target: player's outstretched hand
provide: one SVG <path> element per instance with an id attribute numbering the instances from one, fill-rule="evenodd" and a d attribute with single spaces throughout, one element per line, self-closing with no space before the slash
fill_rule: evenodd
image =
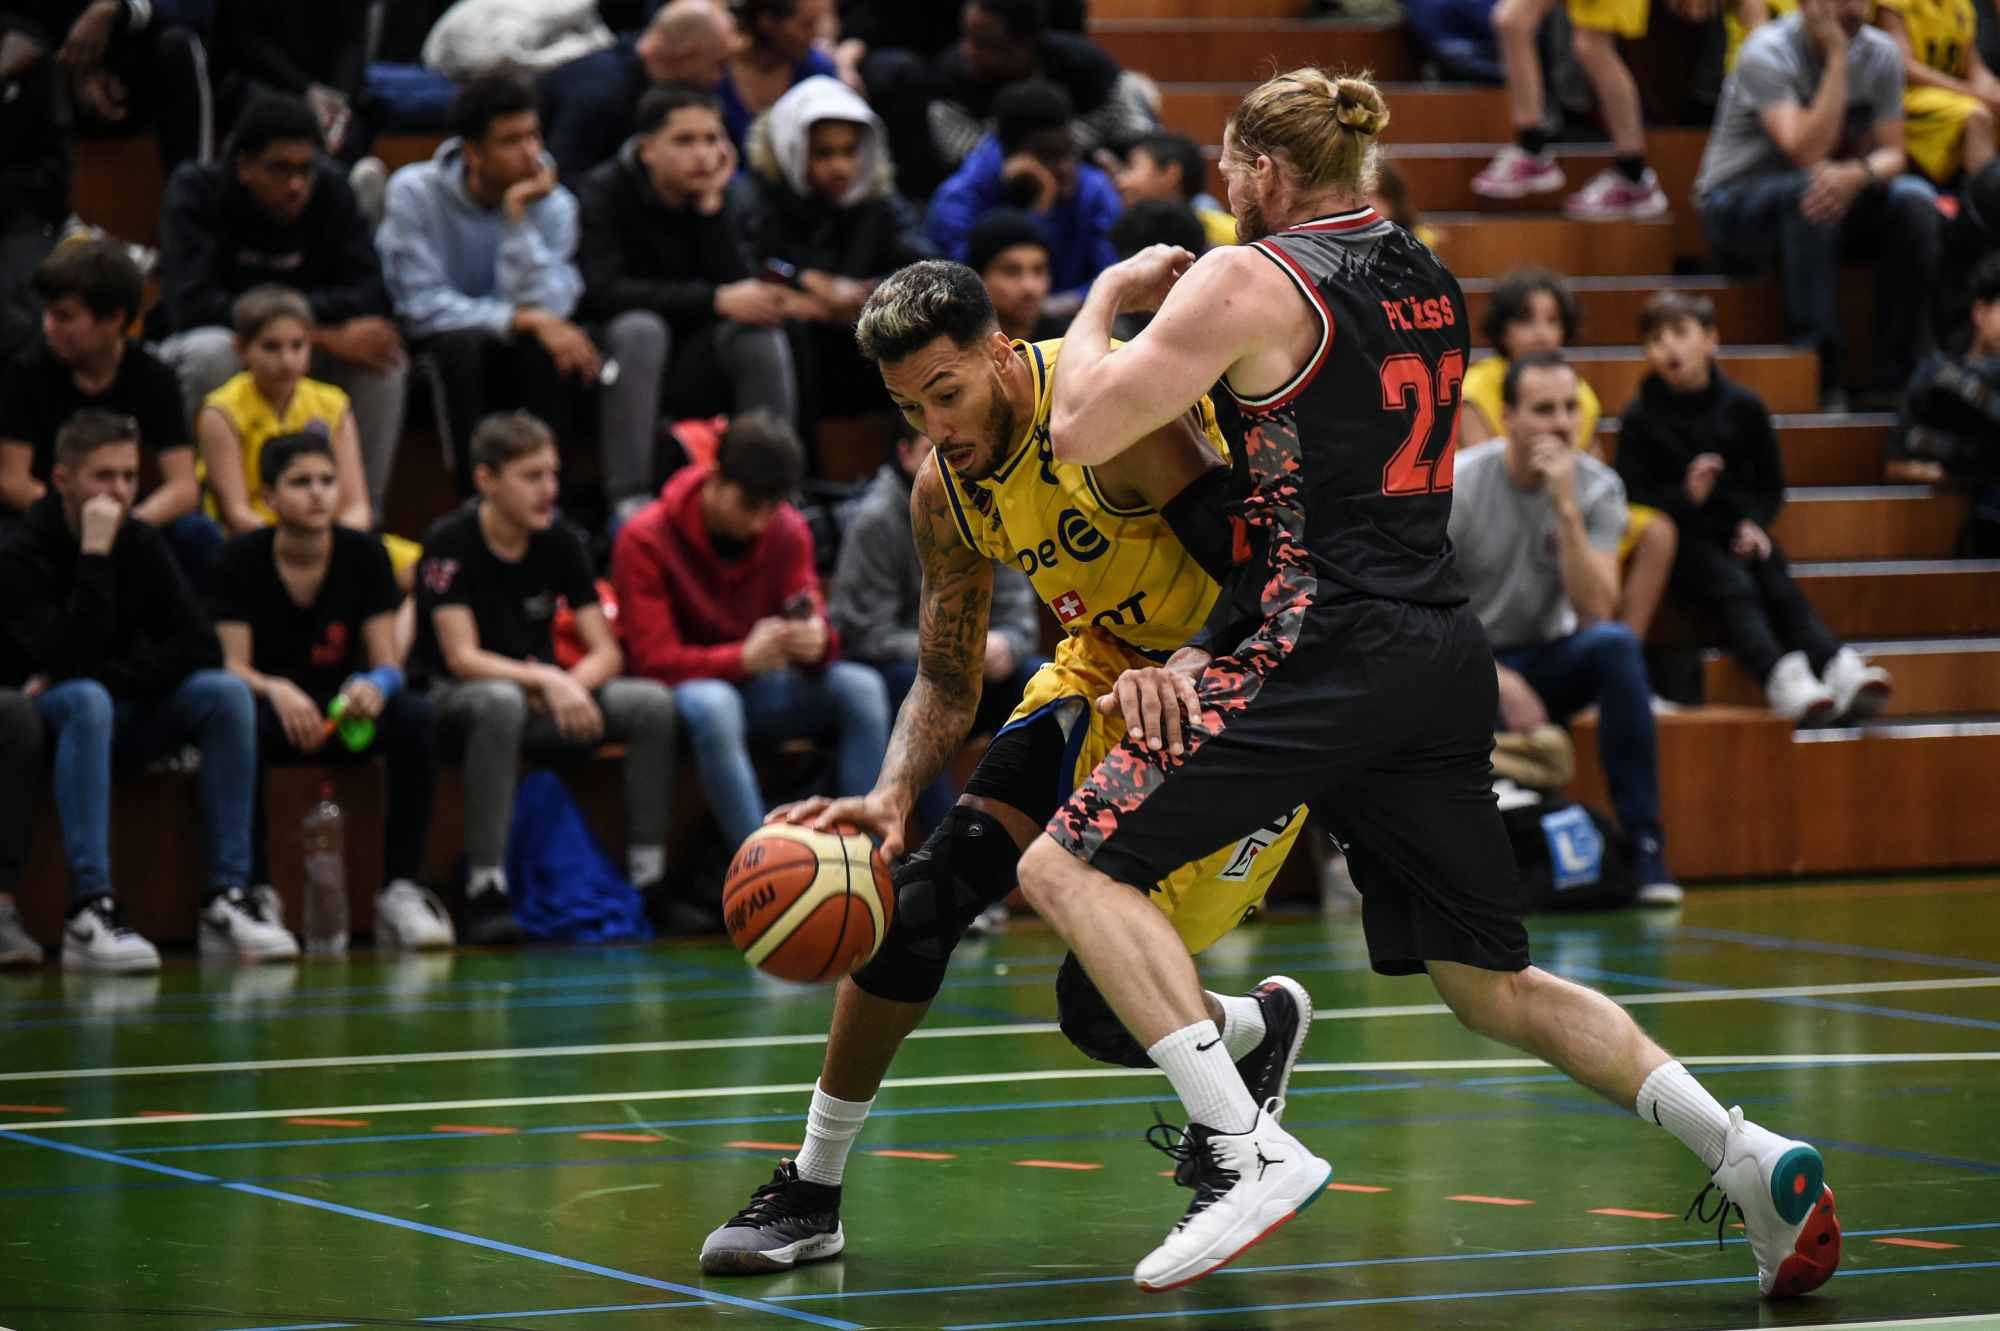
<path id="1" fill-rule="evenodd" d="M 830 799 L 821 795 L 779 807 L 767 815 L 765 825 L 783 822 L 812 827 L 816 830 L 831 831 L 852 828 L 879 841 L 885 858 L 892 861 L 903 854 L 905 812 L 877 791 L 865 796 Z"/>
<path id="2" fill-rule="evenodd" d="M 1099 709 L 1106 714 L 1123 713 L 1129 738 L 1156 752 L 1164 749 L 1175 757 L 1186 752 L 1184 715 L 1189 720 L 1201 716 L 1201 707 L 1194 681 L 1197 676 L 1183 669 L 1149 667 L 1125 671 L 1115 683 L 1113 692 L 1098 700 Z"/>

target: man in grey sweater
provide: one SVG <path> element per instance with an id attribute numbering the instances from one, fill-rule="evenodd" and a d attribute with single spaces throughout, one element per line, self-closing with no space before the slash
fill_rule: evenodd
<path id="1" fill-rule="evenodd" d="M 912 480 L 930 446 L 925 440 L 905 438 L 851 509 L 836 566 L 827 616 L 841 633 L 843 654 L 878 667 L 893 701 L 898 708 L 916 679 L 922 576 L 910 515 Z M 1044 659 L 1040 651 L 1039 599 L 1027 577 L 1018 569 L 996 562 L 985 662 L 985 686 L 970 735 L 993 734 L 1020 702 L 1027 681 Z M 957 796 L 947 772 L 918 798 L 913 812 L 925 835 L 941 820 Z"/>

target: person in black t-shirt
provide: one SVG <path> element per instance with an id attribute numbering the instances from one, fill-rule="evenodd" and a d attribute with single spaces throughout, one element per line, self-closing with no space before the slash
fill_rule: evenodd
<path id="1" fill-rule="evenodd" d="M 460 933 L 473 944 L 519 938 L 507 904 L 505 863 L 519 758 L 622 742 L 626 747 L 624 790 L 630 879 L 642 892 L 662 879 L 674 760 L 675 714 L 671 692 L 656 681 L 620 678 L 624 658 L 600 603 L 582 538 L 555 513 L 561 459 L 548 425 L 526 412 L 488 416 L 474 432 L 469 449 L 479 501 L 435 523 L 427 534 L 418 579 L 418 639 L 411 666 L 438 708 L 446 743 L 463 754 L 468 880 Z"/>
<path id="2" fill-rule="evenodd" d="M 59 246 L 35 271 L 34 286 L 44 305 L 41 336 L 0 376 L 0 515 L 25 510 L 47 492 L 58 432 L 78 411 L 93 407 L 134 419 L 138 436 L 157 464 L 161 482 L 132 509 L 130 516 L 159 529 L 197 592 L 205 585 L 207 572 L 224 538 L 219 528 L 199 511 L 200 492 L 187 416 L 175 376 L 165 365 L 126 338 L 143 296 L 143 278 L 122 245 L 107 239 Z"/>
<path id="3" fill-rule="evenodd" d="M 414 882 L 429 826 L 437 763 L 436 716 L 428 697 L 405 689 L 395 641 L 395 619 L 402 597 L 380 540 L 334 524 L 339 487 L 331 446 L 323 436 L 300 433 L 267 442 L 259 458 L 264 500 L 278 524 L 242 534 L 227 543 L 212 576 L 209 604 L 228 668 L 247 681 L 256 697 L 260 762 L 265 766 L 311 760 L 326 763 L 362 762 L 379 754 L 388 764 L 388 790 L 383 889 L 374 908 L 378 943 L 405 947 L 448 946 L 454 940 L 449 917 L 435 897 Z M 347 713 L 372 719 L 376 728 L 373 741 L 357 753 L 329 734 L 326 715 L 337 696 Z M 267 850 L 261 772 L 258 813 L 253 820 L 253 879 L 266 881 Z"/>

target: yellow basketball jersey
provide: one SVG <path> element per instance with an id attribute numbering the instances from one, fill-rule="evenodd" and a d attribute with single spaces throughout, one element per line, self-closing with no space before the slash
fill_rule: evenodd
<path id="1" fill-rule="evenodd" d="M 1100 494 L 1089 467 L 1055 460 L 1050 439 L 1051 379 L 1061 340 L 1014 344 L 1035 376 L 1037 399 L 1034 423 L 1023 445 L 986 480 L 969 482 L 938 462 L 960 533 L 973 550 L 1022 569 L 1072 638 L 1090 626 L 1100 627 L 1150 658 L 1164 660 L 1201 626 L 1218 593 L 1217 585 L 1184 548 L 1156 509 L 1117 509 Z M 1229 452 L 1206 397 L 1199 405 L 1204 430 L 1225 460 Z"/>
<path id="2" fill-rule="evenodd" d="M 300 379 L 282 416 L 257 388 L 252 375 L 245 369 L 208 395 L 203 405 L 217 408 L 229 421 L 239 436 L 242 468 L 251 508 L 271 523 L 277 518 L 262 502 L 259 463 L 263 446 L 271 439 L 287 434 L 316 433 L 329 439 L 349 409 L 349 396 L 338 387 L 308 378 Z M 207 498 L 207 511 L 214 517 L 218 512 L 212 494 Z"/>
<path id="3" fill-rule="evenodd" d="M 1967 55 L 1974 45 L 1977 25 L 1977 16 L 1972 0 L 1879 0 L 1878 8 L 1898 12 L 1907 27 L 1913 52 L 1919 61 L 1930 68 L 1962 79 L 1967 74 Z"/>

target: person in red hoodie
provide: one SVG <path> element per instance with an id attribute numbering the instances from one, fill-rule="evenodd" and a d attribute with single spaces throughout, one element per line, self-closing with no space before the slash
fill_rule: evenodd
<path id="1" fill-rule="evenodd" d="M 885 753 L 891 717 L 886 687 L 874 667 L 837 659 L 840 638 L 825 619 L 812 534 L 788 499 L 804 472 L 804 449 L 790 426 L 769 412 L 753 411 L 736 416 L 721 438 L 712 467 L 687 466 L 670 477 L 659 496 L 625 524 L 615 544 L 612 564 L 629 673 L 668 684 L 692 742 L 704 791 L 729 843 L 738 844 L 762 823 L 766 808 L 749 755 L 749 744 L 837 736 L 839 794 L 863 794 L 873 787 Z"/>

